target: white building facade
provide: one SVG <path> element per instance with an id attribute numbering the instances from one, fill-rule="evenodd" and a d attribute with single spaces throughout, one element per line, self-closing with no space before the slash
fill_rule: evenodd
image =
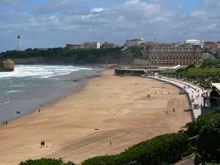
<path id="1" fill-rule="evenodd" d="M 84 44 L 84 48 L 89 49 L 99 49 L 100 47 L 100 42 L 96 41 L 91 41 L 93 42 L 84 42 L 83 46 Z"/>
<path id="2" fill-rule="evenodd" d="M 124 46 L 126 47 L 130 47 L 139 45 L 144 42 L 143 38 L 141 39 L 132 39 L 126 40 L 126 42 Z"/>
<path id="3" fill-rule="evenodd" d="M 195 39 L 189 39 L 185 41 L 185 44 L 188 44 L 201 46 L 202 49 L 203 47 L 203 40 Z"/>

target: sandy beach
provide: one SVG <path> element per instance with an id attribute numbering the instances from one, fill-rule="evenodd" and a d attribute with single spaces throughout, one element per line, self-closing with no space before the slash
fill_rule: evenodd
<path id="1" fill-rule="evenodd" d="M 179 89 L 169 84 L 145 78 L 128 76 L 122 77 L 114 76 L 113 70 L 103 72 L 101 77 L 94 78 L 87 81 L 84 87 L 61 99 L 49 103 L 41 107 L 41 112 L 37 111 L 31 114 L 10 122 L 6 125 L 0 127 L 0 165 L 15 165 L 22 161 L 29 159 L 36 159 L 44 157 L 51 158 L 63 158 L 64 161 L 72 161 L 75 163 L 79 163 L 86 159 L 99 155 L 120 153 L 130 146 L 155 136 L 167 133 L 176 132 L 181 129 L 186 123 L 191 121 L 191 116 L 190 112 L 183 112 L 190 107 L 186 95 L 179 95 Z M 40 141 L 45 141 L 45 147 L 40 147 Z M 169 109 L 169 113 L 165 114 L 165 109 Z M 175 108 L 175 112 L 171 111 Z"/>

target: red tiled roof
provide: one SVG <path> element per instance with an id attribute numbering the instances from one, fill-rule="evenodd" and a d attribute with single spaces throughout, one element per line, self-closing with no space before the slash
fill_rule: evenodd
<path id="1" fill-rule="evenodd" d="M 114 45 L 115 45 L 115 43 L 109 42 L 104 42 L 103 45 L 106 44 L 107 45 L 111 45 L 109 44 Z"/>
<path id="2" fill-rule="evenodd" d="M 220 43 L 208 43 L 204 45 L 206 46 L 215 48 L 219 48 L 220 47 Z"/>

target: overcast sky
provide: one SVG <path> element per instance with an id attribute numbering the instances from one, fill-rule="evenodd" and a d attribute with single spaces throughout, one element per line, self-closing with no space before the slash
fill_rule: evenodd
<path id="1" fill-rule="evenodd" d="M 66 43 L 79 44 L 85 41 L 101 41 L 99 42 L 109 41 L 121 45 L 129 38 L 144 38 L 145 41 L 170 42 L 182 42 L 187 39 L 193 38 L 202 39 L 205 41 L 220 41 L 220 0 L 0 0 L 0 52 L 8 50 L 12 50 L 17 48 L 17 35 L 20 34 L 21 38 L 21 49 L 34 48 L 64 47 Z"/>

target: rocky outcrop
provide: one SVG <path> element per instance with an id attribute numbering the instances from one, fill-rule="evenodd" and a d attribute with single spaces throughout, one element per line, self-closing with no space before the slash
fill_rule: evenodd
<path id="1" fill-rule="evenodd" d="M 14 71 L 14 65 L 15 65 L 14 61 L 13 61 L 9 59 L 5 59 L 7 60 L 0 61 L 0 72 L 3 72 Z"/>

